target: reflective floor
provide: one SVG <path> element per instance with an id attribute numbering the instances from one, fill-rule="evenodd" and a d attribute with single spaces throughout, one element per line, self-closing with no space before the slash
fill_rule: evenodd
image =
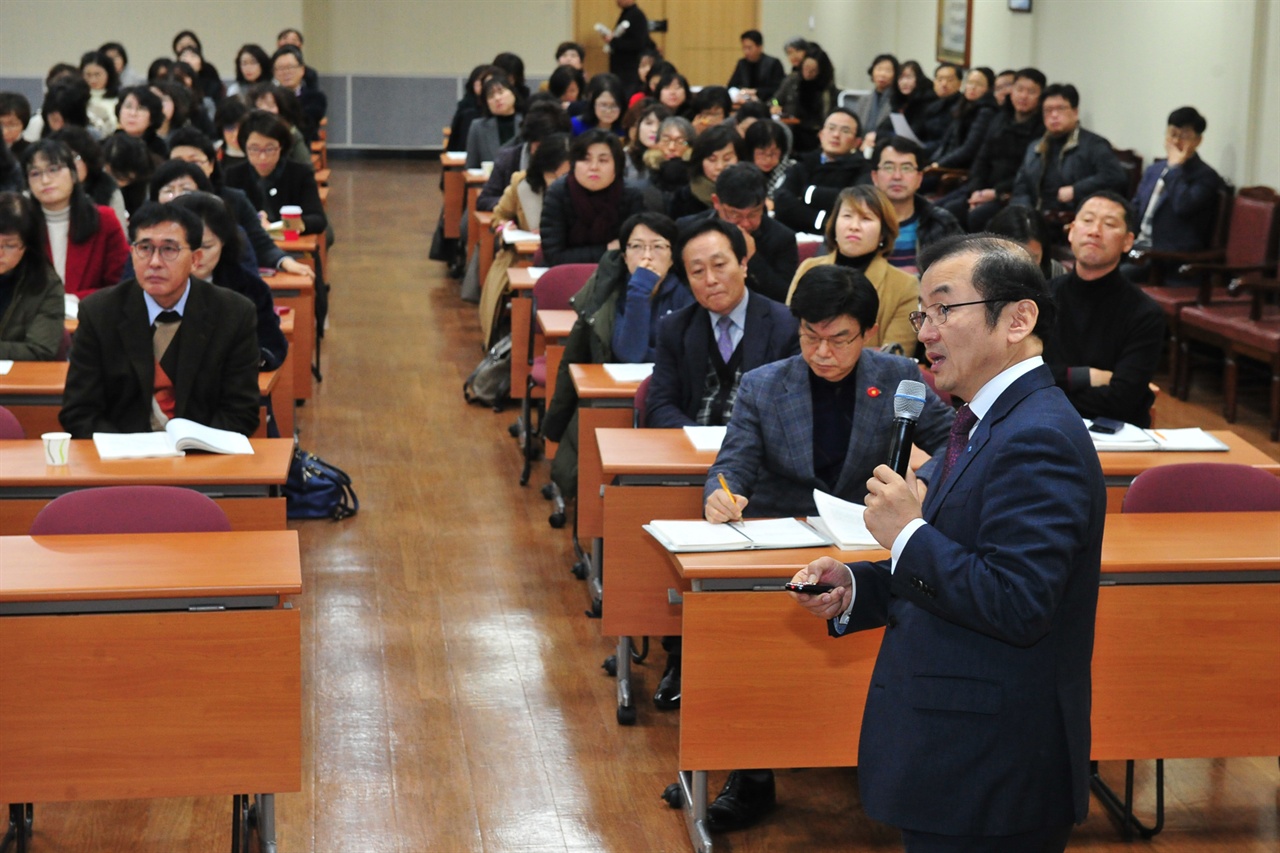
<path id="1" fill-rule="evenodd" d="M 573 561 L 568 532 L 551 529 L 536 485 L 546 481 L 546 466 L 536 467 L 530 488 L 518 487 L 519 457 L 506 429 L 516 415 L 463 404 L 462 381 L 481 357 L 475 310 L 457 299 L 457 285 L 425 256 L 439 212 L 439 166 L 416 162 L 335 162 L 329 210 L 339 239 L 332 253 L 333 305 L 324 348 L 324 381 L 299 416 L 302 446 L 350 472 L 361 501 L 360 514 L 349 521 L 298 523 L 303 550 L 304 772 L 301 792 L 277 797 L 280 849 L 283 853 L 474 851 L 680 851 L 690 849 L 683 818 L 659 799 L 676 768 L 678 713 L 659 713 L 647 702 L 662 672 L 661 649 L 635 671 L 640 721 L 629 729 L 615 724 L 614 683 L 599 667 L 612 648 L 585 613 L 588 592 L 568 571 Z M 1280 846 L 1280 769 L 1271 758 L 1168 762 L 1166 830 L 1152 842 L 1126 845 L 1097 805 L 1072 839 L 1073 851 L 1254 851 L 1272 853 Z M 37 805 L 34 851 L 216 851 L 230 849 L 229 798 Z M 758 828 L 717 839 L 717 850 L 745 851 L 898 850 L 898 834 L 861 814 L 852 769 L 779 772 L 779 809 Z M 1205 374 L 1190 405 L 1160 397 L 1160 424 L 1222 426 L 1214 378 Z M 1266 442 L 1264 385 L 1242 396 L 1242 434 L 1280 459 L 1280 446 Z M 1148 814 L 1153 800 L 1150 763 L 1138 777 L 1139 807 Z M 1105 773 L 1119 785 L 1123 766 L 1114 764 Z"/>

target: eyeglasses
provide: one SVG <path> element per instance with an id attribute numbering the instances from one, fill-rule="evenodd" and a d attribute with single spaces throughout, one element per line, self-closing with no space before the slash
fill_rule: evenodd
<path id="1" fill-rule="evenodd" d="M 683 147 L 688 146 L 688 142 L 683 136 L 664 136 L 658 141 L 662 144 Z"/>
<path id="2" fill-rule="evenodd" d="M 839 135 L 852 137 L 856 136 L 856 130 L 845 125 L 830 123 L 826 123 L 822 128 L 824 132 L 834 133 Z"/>
<path id="3" fill-rule="evenodd" d="M 806 331 L 802 331 L 798 334 L 801 346 L 810 349 L 817 349 L 823 342 L 834 352 L 844 351 L 853 345 L 863 336 L 864 332 L 860 332 L 856 335 L 850 336 L 845 333 L 840 334 L 844 336 L 823 337 Z"/>
<path id="4" fill-rule="evenodd" d="M 0 242 L 0 252 L 10 254 L 20 252 L 25 250 L 25 244 L 18 240 L 6 240 Z"/>
<path id="5" fill-rule="evenodd" d="M 661 253 L 670 253 L 672 248 L 670 244 L 663 242 L 657 243 L 627 242 L 625 251 L 641 255 L 647 253 L 651 255 Z"/>
<path id="6" fill-rule="evenodd" d="M 169 264 L 176 261 L 187 247 L 174 243 L 155 244 L 148 241 L 143 241 L 132 245 L 133 256 L 140 262 L 149 262 L 153 255 L 158 251 L 162 260 Z"/>
<path id="7" fill-rule="evenodd" d="M 43 169 L 36 168 L 30 169 L 27 173 L 27 178 L 29 182 L 34 183 L 42 180 L 46 178 L 55 178 L 69 167 L 65 164 L 55 164 Z"/>
<path id="8" fill-rule="evenodd" d="M 615 103 L 608 103 L 597 101 L 595 107 L 596 111 L 613 112 L 617 112 L 621 110 L 621 107 Z"/>
<path id="9" fill-rule="evenodd" d="M 912 164 L 899 164 L 883 163 L 877 167 L 877 171 L 886 174 L 900 173 L 904 176 L 910 176 L 920 171 L 918 167 Z"/>
<path id="10" fill-rule="evenodd" d="M 277 145 L 259 146 L 246 146 L 245 152 L 251 157 L 270 157 L 278 155 L 282 151 L 281 147 Z"/>
<path id="11" fill-rule="evenodd" d="M 945 324 L 952 310 L 961 307 L 999 302 L 1005 300 L 981 300 L 961 303 L 946 304 L 938 303 L 925 307 L 918 311 L 912 312 L 908 315 L 909 322 L 917 333 L 921 330 L 926 320 L 932 323 L 935 328 Z"/>
<path id="12" fill-rule="evenodd" d="M 302 68 L 302 66 L 298 64 L 280 64 L 278 63 L 273 66 L 274 72 L 289 72 L 296 71 Z"/>

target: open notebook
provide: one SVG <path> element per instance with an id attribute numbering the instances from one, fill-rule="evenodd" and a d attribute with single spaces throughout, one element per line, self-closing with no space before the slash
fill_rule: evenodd
<path id="1" fill-rule="evenodd" d="M 253 448 L 247 437 L 239 433 L 209 427 L 184 418 L 174 418 L 169 421 L 164 431 L 121 434 L 95 432 L 92 438 L 101 460 L 109 460 L 183 456 L 187 450 L 196 450 L 225 454 L 254 454 Z"/>
<path id="2" fill-rule="evenodd" d="M 733 523 L 719 524 L 695 520 L 655 520 L 643 526 L 664 548 L 674 553 L 801 548 L 828 545 L 830 541 L 804 522 L 789 518 L 776 519 L 756 519 Z"/>
<path id="3" fill-rule="evenodd" d="M 815 488 L 813 494 L 818 515 L 807 518 L 808 523 L 825 536 L 829 537 L 836 546 L 843 550 L 857 550 L 876 549 L 881 547 L 866 527 L 864 519 L 865 506 L 840 499 Z"/>
<path id="4" fill-rule="evenodd" d="M 1199 428 L 1167 429 L 1143 429 L 1131 424 L 1125 424 L 1121 430 L 1114 434 L 1090 433 L 1096 449 L 1101 452 L 1141 451 L 1224 452 L 1230 449 L 1221 440 Z M 1092 426 L 1092 421 L 1086 419 L 1086 426 Z"/>

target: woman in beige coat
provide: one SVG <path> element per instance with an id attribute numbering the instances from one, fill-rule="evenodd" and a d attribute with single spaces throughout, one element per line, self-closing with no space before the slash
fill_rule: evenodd
<path id="1" fill-rule="evenodd" d="M 826 264 L 836 264 L 857 269 L 865 274 L 876 290 L 879 300 L 876 326 L 867 331 L 865 345 L 875 347 L 898 344 L 905 355 L 911 356 L 915 351 L 917 340 L 908 315 L 918 307 L 919 283 L 915 277 L 889 265 L 886 258 L 898 235 L 898 222 L 891 202 L 883 192 L 868 184 L 844 189 L 836 199 L 831 215 L 827 217 L 826 236 L 827 246 L 834 248 L 829 254 L 804 261 L 798 268 L 787 296 L 789 302 L 799 280 L 811 268 Z"/>

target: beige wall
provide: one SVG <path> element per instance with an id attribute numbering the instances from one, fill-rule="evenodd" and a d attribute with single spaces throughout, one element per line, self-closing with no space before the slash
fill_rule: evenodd
<path id="1" fill-rule="evenodd" d="M 301 26 L 303 0 L 139 0 L 0 0 L 0 75 L 43 77 L 49 67 L 59 61 L 78 63 L 81 54 L 107 41 L 120 41 L 130 54 L 131 68 L 144 76 L 149 63 L 159 56 L 172 57 L 171 42 L 175 33 L 188 28 L 200 35 L 205 55 L 227 79 L 234 75 L 234 55 L 245 42 L 261 43 L 270 53 L 274 48 L 276 35 L 282 28 Z"/>

